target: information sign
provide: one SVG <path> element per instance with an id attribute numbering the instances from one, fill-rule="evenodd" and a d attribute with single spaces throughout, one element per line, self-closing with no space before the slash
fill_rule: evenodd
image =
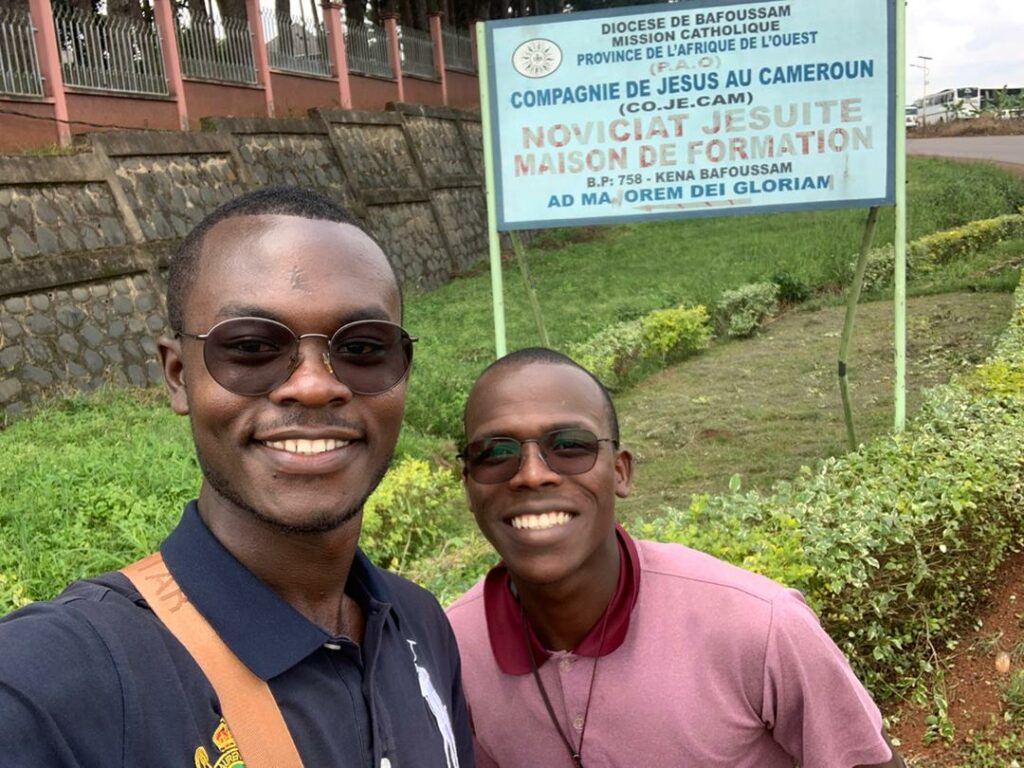
<path id="1" fill-rule="evenodd" d="M 695 1 L 487 22 L 489 112 L 499 230 L 616 222 L 631 219 L 721 215 L 798 209 L 881 205 L 893 202 L 895 44 L 893 0 L 759 0 L 728 3 Z"/>

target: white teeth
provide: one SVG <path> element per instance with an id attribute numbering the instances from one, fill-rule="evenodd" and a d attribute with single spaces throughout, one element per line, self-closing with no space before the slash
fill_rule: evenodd
<path id="1" fill-rule="evenodd" d="M 289 439 L 281 441 L 263 441 L 266 446 L 277 450 L 304 455 L 310 455 L 319 454 L 345 447 L 350 442 L 334 439 Z"/>
<path id="2" fill-rule="evenodd" d="M 514 528 L 521 529 L 541 530 L 553 527 L 567 523 L 573 516 L 566 512 L 547 512 L 539 514 L 527 514 L 517 516 L 511 519 L 511 524 Z"/>

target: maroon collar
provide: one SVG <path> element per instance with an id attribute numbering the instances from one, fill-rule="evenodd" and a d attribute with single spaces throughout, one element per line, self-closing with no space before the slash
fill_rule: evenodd
<path id="1" fill-rule="evenodd" d="M 502 561 L 488 572 L 484 585 L 484 600 L 489 639 L 493 654 L 502 673 L 518 675 L 529 674 L 531 670 L 530 660 L 523 642 L 523 632 L 521 608 L 511 589 L 511 577 Z M 619 574 L 615 592 L 604 613 L 573 650 L 575 654 L 592 657 L 597 656 L 600 644 L 602 656 L 611 653 L 621 645 L 627 634 L 631 613 L 637 598 L 640 582 L 640 565 L 635 543 L 620 526 L 616 525 L 620 556 Z M 537 638 L 532 628 L 527 622 L 528 636 L 537 664 L 542 665 L 552 654 Z M 600 635 L 603 628 L 603 644 Z"/>

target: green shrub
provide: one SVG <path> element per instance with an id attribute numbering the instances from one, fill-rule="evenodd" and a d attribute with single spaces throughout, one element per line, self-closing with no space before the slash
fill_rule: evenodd
<path id="1" fill-rule="evenodd" d="M 892 243 L 870 249 L 868 253 L 862 287 L 863 291 L 871 291 L 880 290 L 891 284 L 893 280 L 895 257 L 895 250 Z M 851 263 L 851 275 L 855 268 L 857 257 L 855 256 Z M 910 267 L 908 254 L 908 271 Z"/>
<path id="2" fill-rule="evenodd" d="M 733 290 L 724 291 L 715 307 L 716 325 L 730 337 L 746 337 L 751 335 L 769 318 L 778 310 L 779 287 L 775 283 L 765 282 L 745 285 Z"/>
<path id="3" fill-rule="evenodd" d="M 699 305 L 691 307 L 681 306 L 655 311 L 640 319 L 643 340 L 644 358 L 658 357 L 665 362 L 677 360 L 690 356 L 707 348 L 711 337 L 708 314 L 704 306 Z"/>
<path id="4" fill-rule="evenodd" d="M 908 247 L 908 260 L 917 264 L 940 265 L 977 251 L 985 249 L 1010 238 L 1024 238 L 1024 216 L 1010 214 L 968 223 L 963 226 L 924 236 L 912 242 Z"/>
<path id="5" fill-rule="evenodd" d="M 1024 238 L 1024 215 L 1010 214 L 968 223 L 962 226 L 924 236 L 907 244 L 906 254 L 908 275 L 927 272 L 937 267 L 994 246 L 1007 239 Z M 894 245 L 889 244 L 869 250 L 863 288 L 867 291 L 884 288 L 892 283 L 895 255 Z M 855 256 L 850 264 L 857 262 Z"/>
<path id="6" fill-rule="evenodd" d="M 609 389 L 617 390 L 625 386 L 633 370 L 643 358 L 643 331 L 640 319 L 615 324 L 606 328 L 584 343 L 576 345 L 570 350 L 570 356 L 600 379 Z"/>
<path id="7" fill-rule="evenodd" d="M 771 280 L 778 288 L 778 300 L 784 304 L 798 304 L 808 299 L 811 294 L 811 290 L 807 283 L 795 276 L 787 272 L 778 272 L 772 276 Z"/>
<path id="8" fill-rule="evenodd" d="M 461 485 L 451 470 L 443 467 L 433 467 L 425 460 L 406 458 L 392 467 L 365 504 L 360 545 L 374 561 L 384 567 L 400 571 L 407 562 L 435 554 L 433 550 L 451 533 L 456 522 L 465 515 Z"/>
<path id="9" fill-rule="evenodd" d="M 587 341 L 571 348 L 570 356 L 597 376 L 609 389 L 620 390 L 657 366 L 683 359 L 706 348 L 711 336 L 707 311 L 702 305 L 688 307 L 682 306 L 654 311 L 637 319 L 615 324 L 608 327 Z"/>

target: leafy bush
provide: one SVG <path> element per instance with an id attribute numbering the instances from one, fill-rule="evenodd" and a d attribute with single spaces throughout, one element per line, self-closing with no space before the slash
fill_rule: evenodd
<path id="1" fill-rule="evenodd" d="M 645 357 L 659 356 L 665 362 L 681 359 L 692 355 L 707 348 L 711 337 L 708 314 L 704 306 L 699 305 L 692 307 L 681 306 L 655 311 L 640 319 Z"/>
<path id="2" fill-rule="evenodd" d="M 731 337 L 744 337 L 752 335 L 761 325 L 778 310 L 779 285 L 769 282 L 745 285 L 733 290 L 724 291 L 715 309 L 717 326 Z"/>
<path id="3" fill-rule="evenodd" d="M 932 648 L 957 629 L 984 591 L 992 573 L 1010 547 L 1021 543 L 1024 530 L 1024 345 L 1024 283 L 1016 292 L 1017 311 L 993 358 L 948 385 L 929 390 L 919 415 L 905 433 L 873 442 L 846 456 L 825 460 L 815 472 L 807 469 L 795 481 L 775 484 L 771 493 L 742 493 L 696 499 L 688 510 L 671 510 L 645 527 L 644 535 L 686 543 L 751 568 L 802 590 L 831 634 L 875 693 L 883 696 L 912 686 L 931 668 Z"/>
<path id="4" fill-rule="evenodd" d="M 569 352 L 575 360 L 595 374 L 609 389 L 618 390 L 651 370 L 654 366 L 683 359 L 706 348 L 711 336 L 707 311 L 702 305 L 690 307 L 682 306 L 654 311 L 638 319 L 619 323 L 608 327 L 584 343 L 576 345 Z"/>
<path id="5" fill-rule="evenodd" d="M 592 372 L 611 390 L 621 389 L 627 382 L 631 373 L 643 357 L 643 331 L 640 319 L 610 325 L 587 341 L 572 348 L 570 354 L 578 363 Z"/>
<path id="6" fill-rule="evenodd" d="M 457 520 L 466 515 L 461 485 L 449 468 L 433 467 L 425 460 L 408 458 L 392 467 L 365 504 L 360 545 L 374 561 L 384 567 L 400 570 L 407 562 L 434 554 L 433 549 L 451 533 Z"/>
<path id="7" fill-rule="evenodd" d="M 1014 214 L 971 222 L 960 227 L 924 236 L 916 240 L 908 247 L 909 259 L 920 264 L 943 264 L 969 254 L 992 246 L 1007 239 L 1024 237 L 1024 215 Z"/>
<path id="8" fill-rule="evenodd" d="M 772 276 L 771 280 L 778 288 L 778 298 L 781 303 L 786 304 L 797 304 L 802 302 L 809 298 L 811 294 L 811 289 L 803 280 L 787 272 L 778 272 Z"/>
<path id="9" fill-rule="evenodd" d="M 972 222 L 960 227 L 924 236 L 907 244 L 907 274 L 926 272 L 937 266 L 946 264 L 1009 239 L 1024 238 L 1024 214 L 1010 214 Z M 864 290 L 873 290 L 883 288 L 891 283 L 894 269 L 895 251 L 891 243 L 869 251 L 864 283 Z"/>

